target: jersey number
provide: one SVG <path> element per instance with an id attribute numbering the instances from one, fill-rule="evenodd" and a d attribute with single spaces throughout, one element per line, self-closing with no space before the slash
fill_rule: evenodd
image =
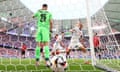
<path id="1" fill-rule="evenodd" d="M 40 15 L 41 19 L 40 17 L 40 22 L 45 22 L 46 20 L 46 14 L 42 14 Z"/>

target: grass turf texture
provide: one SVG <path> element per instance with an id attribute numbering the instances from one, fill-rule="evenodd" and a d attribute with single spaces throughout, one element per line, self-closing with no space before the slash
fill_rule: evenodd
<path id="1" fill-rule="evenodd" d="M 120 72 L 120 59 L 101 59 L 103 60 L 99 60 L 98 63 L 101 64 L 102 64 L 114 70 L 116 70 Z"/>
<path id="2" fill-rule="evenodd" d="M 0 72 L 51 72 L 53 71 L 45 66 L 45 62 L 43 61 L 40 62 L 40 66 L 36 67 L 35 64 L 35 59 L 20 59 L 22 60 L 18 59 L 16 59 L 10 58 L 12 59 L 6 58 L 1 58 L 0 61 Z M 82 63 L 85 62 L 81 59 L 70 59 L 72 60 L 68 60 L 69 65 L 67 71 L 65 72 L 105 72 L 103 71 L 98 69 L 89 64 L 90 65 Z"/>

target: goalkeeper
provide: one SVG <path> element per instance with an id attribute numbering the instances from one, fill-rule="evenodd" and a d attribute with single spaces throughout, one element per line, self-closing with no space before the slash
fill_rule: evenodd
<path id="1" fill-rule="evenodd" d="M 43 47 L 44 55 L 47 67 L 48 66 L 50 66 L 49 58 L 50 56 L 50 52 L 48 44 L 49 44 L 50 38 L 50 33 L 52 30 L 52 17 L 51 13 L 47 11 L 48 6 L 46 5 L 48 4 L 43 4 L 42 7 L 43 8 L 39 10 L 34 14 L 33 18 L 37 18 L 37 29 L 35 38 L 36 38 L 37 45 L 35 50 L 36 64 L 38 67 L 39 63 L 39 59 L 41 52 L 40 54 L 40 49 L 42 49 L 41 47 L 41 43 L 42 44 L 45 46 Z"/>

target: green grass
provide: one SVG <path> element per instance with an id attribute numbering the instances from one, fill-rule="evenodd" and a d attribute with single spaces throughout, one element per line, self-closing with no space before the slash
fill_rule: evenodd
<path id="1" fill-rule="evenodd" d="M 17 59 L 11 59 L 11 60 L 8 58 L 4 59 L 6 58 L 2 59 L 4 58 L 0 59 L 0 70 L 2 70 L 2 72 L 51 72 L 53 71 L 45 66 L 45 62 L 43 61 L 40 62 L 40 66 L 36 67 L 35 64 L 35 59 L 21 59 L 23 60 Z M 75 59 L 73 60 L 68 60 L 69 66 L 67 72 L 105 72 L 103 71 L 98 69 L 89 64 L 90 65 L 82 63 L 85 62 L 81 59 Z"/>
<path id="2" fill-rule="evenodd" d="M 102 64 L 110 68 L 115 70 L 120 71 L 120 59 L 102 59 L 104 60 L 99 60 L 98 63 Z"/>

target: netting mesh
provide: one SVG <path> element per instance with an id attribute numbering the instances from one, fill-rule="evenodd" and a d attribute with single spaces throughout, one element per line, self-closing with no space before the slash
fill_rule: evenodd
<path id="1" fill-rule="evenodd" d="M 28 70 L 32 72 L 51 72 L 51 69 L 47 68 L 45 65 L 44 59 L 40 61 L 40 66 L 38 67 L 35 66 L 35 60 L 34 51 L 36 46 L 36 42 L 34 37 L 36 29 L 36 21 L 32 19 L 32 15 L 33 13 L 23 5 L 20 1 L 21 0 L 7 0 L 3 1 L 0 1 L 0 71 L 12 71 L 21 72 L 28 71 Z M 97 29 L 99 30 L 93 29 L 95 32 L 99 32 L 100 38 L 102 51 L 99 53 L 102 53 L 102 59 L 97 59 L 97 61 L 96 62 L 100 64 L 110 66 L 108 65 L 113 66 L 112 62 L 113 63 L 116 65 L 115 68 L 119 69 L 120 65 L 120 61 L 119 63 L 118 58 L 120 56 L 119 52 L 118 44 L 116 39 L 117 35 L 111 34 L 111 29 L 105 16 L 103 10 L 101 10 L 98 12 L 92 18 L 92 20 L 93 28 L 96 26 L 105 26 L 105 28 L 103 29 Z M 96 69 L 94 66 L 90 65 L 84 64 L 82 52 L 80 51 L 74 50 L 70 52 L 70 57 L 68 60 L 69 66 L 67 72 L 102 72 L 102 70 Z M 69 45 L 71 34 L 69 31 L 69 29 L 73 28 L 74 24 L 75 24 L 80 20 L 78 19 L 74 19 L 72 20 L 54 20 L 54 27 L 55 31 L 54 31 L 53 35 L 62 31 L 66 32 L 65 33 L 66 38 L 63 41 L 66 47 Z M 88 51 L 87 57 L 90 61 L 91 58 L 89 46 L 89 37 L 87 36 L 85 36 L 84 43 Z M 21 54 L 21 50 L 23 42 L 24 43 L 25 43 L 27 47 L 25 58 L 22 58 Z M 87 35 L 87 28 L 85 24 L 83 30 L 85 35 Z M 52 50 L 52 44 L 53 44 L 55 40 L 51 38 L 50 47 Z M 85 19 L 81 19 L 81 23 L 86 24 L 86 20 Z M 98 58 L 97 54 L 96 57 L 97 58 Z"/>
<path id="2" fill-rule="evenodd" d="M 104 67 L 102 67 L 103 69 L 106 68 L 106 70 L 111 70 L 115 71 L 113 70 L 118 70 L 119 72 L 120 62 L 120 58 L 119 60 L 120 54 L 119 55 L 120 49 L 120 47 L 118 41 L 119 43 L 119 37 L 118 39 L 119 33 L 117 35 L 116 31 L 117 33 L 117 30 L 113 29 L 112 28 L 110 25 L 110 24 L 105 13 L 103 8 L 101 9 L 93 16 L 91 20 L 92 20 L 92 23 L 93 33 L 98 33 L 98 35 L 100 38 L 100 49 L 98 53 L 96 53 L 96 58 L 97 58 L 96 62 L 98 65 L 102 65 Z M 102 58 L 99 58 L 99 54 L 101 57 Z"/>

